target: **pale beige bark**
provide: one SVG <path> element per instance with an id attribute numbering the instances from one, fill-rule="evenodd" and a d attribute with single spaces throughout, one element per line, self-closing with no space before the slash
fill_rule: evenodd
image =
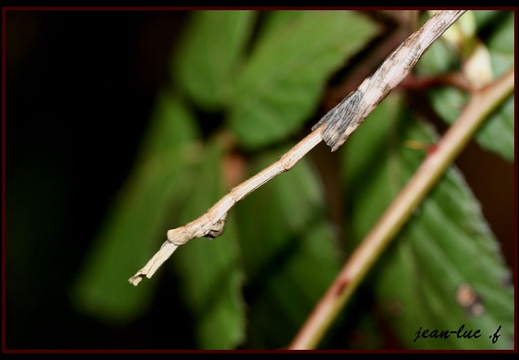
<path id="1" fill-rule="evenodd" d="M 137 285 L 145 277 L 150 278 L 178 247 L 195 238 L 207 236 L 213 238 L 222 234 L 225 224 L 225 220 L 230 209 L 239 201 L 256 189 L 278 175 L 288 170 L 292 167 L 314 147 L 323 140 L 335 151 L 344 143 L 349 136 L 387 95 L 394 88 L 405 78 L 428 47 L 463 14 L 464 10 L 455 11 L 440 11 L 435 14 L 419 29 L 408 37 L 382 64 L 373 75 L 365 79 L 359 87 L 330 111 L 314 126 L 313 131 L 279 159 L 279 160 L 233 189 L 199 218 L 183 226 L 167 231 L 167 240 L 145 266 L 129 279 L 130 284 Z"/>

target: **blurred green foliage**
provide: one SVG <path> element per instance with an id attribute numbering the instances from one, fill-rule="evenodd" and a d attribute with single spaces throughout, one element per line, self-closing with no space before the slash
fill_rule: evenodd
<path id="1" fill-rule="evenodd" d="M 391 94 L 341 149 L 345 218 L 349 246 L 342 247 L 328 213 L 323 186 L 311 162 L 304 159 L 289 172 L 263 186 L 231 210 L 224 234 L 213 242 L 197 239 L 180 248 L 156 275 L 135 289 L 126 281 L 150 258 L 164 239 L 166 230 L 196 219 L 228 190 L 226 166 L 237 149 L 245 154 L 247 178 L 271 163 L 293 145 L 292 135 L 299 134 L 317 108 L 329 77 L 367 45 L 377 32 L 371 19 L 356 11 L 196 11 L 191 14 L 190 23 L 170 68 L 174 90 L 164 90 L 157 100 L 154 117 L 134 170 L 124 186 L 93 247 L 72 295 L 79 309 L 99 319 L 124 323 L 145 315 L 163 271 L 173 271 L 181 286 L 176 290 L 194 319 L 192 336 L 199 349 L 280 348 L 288 344 L 341 267 L 345 251 L 357 244 L 424 158 L 425 153 L 405 147 L 406 139 L 430 143 L 437 135 L 408 111 L 400 97 Z M 459 172 L 453 168 L 447 173 L 372 272 L 366 286 L 370 285 L 399 342 L 406 348 L 511 348 L 513 335 L 513 291 L 506 279 L 510 276 L 477 202 Z M 513 108 L 508 101 L 478 135 L 482 145 L 509 159 L 513 159 Z M 494 345 L 486 335 L 474 341 L 412 341 L 418 328 L 456 329 L 462 324 L 473 329 L 495 330 L 501 324 L 503 337 Z M 497 61 L 508 66 L 513 63 L 513 12 L 498 26 L 491 26 L 488 51 L 512 61 Z M 451 56 L 434 56 L 445 44 L 431 46 L 432 55 L 419 64 L 423 73 L 450 71 L 460 63 Z M 468 283 L 484 308 L 482 315 L 460 305 L 456 290 Z M 440 114 L 450 104 L 445 97 L 453 88 L 431 90 L 431 102 Z M 162 328 L 181 330 L 187 326 L 175 322 L 175 309 L 165 307 Z M 215 131 L 203 137 L 198 117 L 207 113 Z M 368 313 L 352 326 L 371 329 L 376 320 Z M 477 27 L 489 29 L 494 12 L 485 17 L 477 16 Z M 456 99 L 457 114 L 467 97 L 462 94 Z M 496 137 L 503 139 L 498 150 L 491 144 Z"/>
<path id="2" fill-rule="evenodd" d="M 415 211 L 413 218 L 402 230 L 379 264 L 372 270 L 372 284 L 382 315 L 391 323 L 406 349 L 509 349 L 513 347 L 513 336 L 514 298 L 510 272 L 506 267 L 496 239 L 485 222 L 478 204 L 458 169 L 452 166 L 438 183 L 425 200 Z M 438 139 L 431 126 L 417 121 L 405 107 L 399 96 L 391 96 L 373 112 L 370 119 L 346 145 L 346 155 L 343 160 L 344 182 L 356 190 L 346 197 L 351 208 L 350 237 L 355 244 L 365 236 L 426 156 L 426 152 L 408 148 L 404 142 L 411 140 L 427 144 L 433 143 Z M 446 339 L 420 339 L 415 341 L 415 334 L 420 328 L 439 331 L 456 330 L 464 324 L 467 331 L 480 329 L 485 336 L 477 339 L 460 339 L 452 334 Z M 368 141 L 378 145 L 375 174 L 373 170 L 374 161 L 355 156 L 365 148 Z M 503 337 L 494 344 L 488 338 L 500 325 Z M 474 298 L 465 300 L 464 289 L 469 289 Z"/>

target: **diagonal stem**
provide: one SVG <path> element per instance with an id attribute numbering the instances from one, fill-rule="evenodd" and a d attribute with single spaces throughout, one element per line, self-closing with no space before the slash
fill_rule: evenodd
<path id="1" fill-rule="evenodd" d="M 222 234 L 228 211 L 240 200 L 276 176 L 290 169 L 315 146 L 323 140 L 335 151 L 346 141 L 349 136 L 390 92 L 394 88 L 406 77 L 423 54 L 435 40 L 439 38 L 466 10 L 440 11 L 435 14 L 419 29 L 410 35 L 381 65 L 372 76 L 365 79 L 358 88 L 327 113 L 312 129 L 312 133 L 302 140 L 276 162 L 233 189 L 205 213 L 197 219 L 183 226 L 167 231 L 167 240 L 145 266 L 129 279 L 130 283 L 136 286 L 144 277 L 150 278 L 157 270 L 172 254 L 177 248 L 193 239 L 206 236 L 214 238 Z"/>
<path id="2" fill-rule="evenodd" d="M 439 141 L 435 150 L 429 154 L 420 167 L 394 200 L 371 231 L 353 253 L 340 272 L 321 299 L 290 345 L 288 349 L 311 349 L 315 348 L 337 315 L 343 308 L 375 262 L 430 190 L 458 155 L 465 147 L 479 127 L 489 115 L 514 89 L 514 72 L 513 68 L 500 78 L 487 86 L 472 93 L 471 99 L 460 116 Z"/>

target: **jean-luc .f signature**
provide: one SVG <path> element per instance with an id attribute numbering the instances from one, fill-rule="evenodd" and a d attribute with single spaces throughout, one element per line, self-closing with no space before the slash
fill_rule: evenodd
<path id="1" fill-rule="evenodd" d="M 465 330 L 465 324 L 462 324 L 458 329 L 454 330 L 440 330 L 436 329 L 432 330 L 428 329 L 422 329 L 422 327 L 415 333 L 415 337 L 414 342 L 415 342 L 419 339 L 446 339 L 452 336 L 454 336 L 459 339 L 476 339 L 481 337 L 482 333 L 481 329 L 471 330 Z M 501 325 L 500 325 L 495 332 L 488 337 L 493 342 L 491 343 L 496 343 L 501 335 L 500 333 Z"/>

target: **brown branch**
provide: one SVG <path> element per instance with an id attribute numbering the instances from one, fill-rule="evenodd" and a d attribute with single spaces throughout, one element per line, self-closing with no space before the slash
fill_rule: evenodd
<path id="1" fill-rule="evenodd" d="M 449 129 L 429 154 L 410 180 L 397 196 L 370 232 L 353 253 L 340 272 L 316 306 L 313 311 L 292 342 L 289 349 L 311 349 L 315 347 L 338 313 L 344 306 L 374 263 L 439 178 L 470 140 L 475 132 L 493 110 L 514 90 L 514 73 L 513 68 L 499 79 L 487 86 L 472 93 L 471 99 L 458 119 Z"/>

